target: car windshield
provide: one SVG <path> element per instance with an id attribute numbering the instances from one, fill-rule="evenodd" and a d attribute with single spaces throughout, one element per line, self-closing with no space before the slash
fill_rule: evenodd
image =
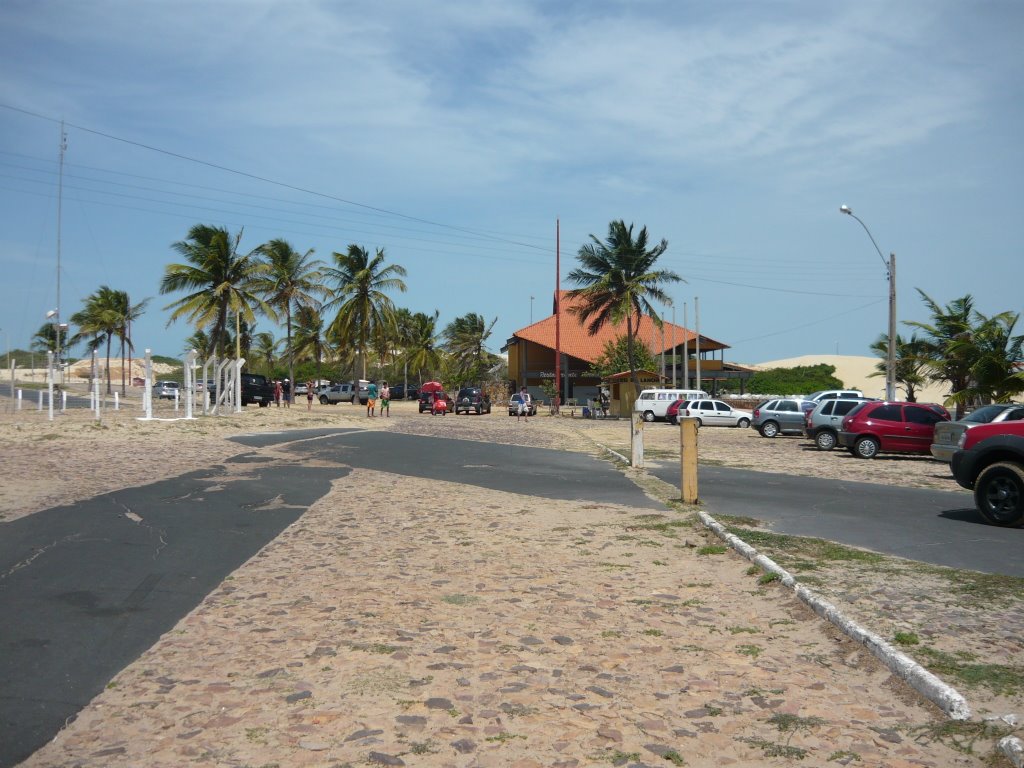
<path id="1" fill-rule="evenodd" d="M 998 405 L 992 405 L 982 406 L 964 417 L 962 421 L 973 423 L 983 424 L 990 423 L 1000 415 L 1008 406 L 1000 404 Z"/>

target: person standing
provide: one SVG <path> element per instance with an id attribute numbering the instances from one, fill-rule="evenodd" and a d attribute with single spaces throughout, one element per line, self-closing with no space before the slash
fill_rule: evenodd
<path id="1" fill-rule="evenodd" d="M 532 399 L 525 385 L 520 390 L 520 397 L 517 415 L 517 423 L 522 415 L 528 423 L 528 421 Z"/>
<path id="2" fill-rule="evenodd" d="M 383 380 L 380 391 L 380 415 L 389 417 L 390 415 L 389 409 L 391 393 L 387 382 Z"/>
<path id="3" fill-rule="evenodd" d="M 286 408 L 289 408 L 292 400 L 292 385 L 289 379 L 285 378 L 282 387 L 282 391 L 283 401 Z"/>
<path id="4" fill-rule="evenodd" d="M 374 380 L 371 380 L 368 385 L 367 390 L 368 394 L 367 405 L 367 416 L 371 417 L 375 416 L 376 402 L 378 395 L 378 388 Z"/>
<path id="5" fill-rule="evenodd" d="M 311 408 L 314 397 L 314 386 L 312 381 L 308 381 L 306 387 L 307 385 L 307 410 L 311 412 Z"/>
<path id="6" fill-rule="evenodd" d="M 273 386 L 274 399 L 277 407 L 280 408 L 283 389 L 280 380 L 275 380 Z"/>

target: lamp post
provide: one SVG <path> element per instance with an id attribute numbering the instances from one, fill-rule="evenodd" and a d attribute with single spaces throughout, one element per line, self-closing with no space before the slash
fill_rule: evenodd
<path id="1" fill-rule="evenodd" d="M 896 290 L 895 285 L 896 277 L 895 254 L 891 252 L 887 262 L 866 224 L 845 205 L 841 205 L 839 209 L 841 213 L 848 215 L 858 221 L 865 231 L 886 267 L 889 287 L 888 320 L 888 342 L 886 368 L 886 400 L 891 401 L 895 399 L 896 384 L 895 380 L 896 356 L 895 348 L 896 340 Z"/>

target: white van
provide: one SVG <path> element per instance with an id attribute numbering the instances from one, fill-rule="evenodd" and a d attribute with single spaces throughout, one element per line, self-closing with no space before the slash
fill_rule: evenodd
<path id="1" fill-rule="evenodd" d="M 708 399 L 709 394 L 701 390 L 654 388 L 642 390 L 639 397 L 635 402 L 633 408 L 634 412 L 642 412 L 645 422 L 652 422 L 659 419 L 664 421 L 668 406 L 677 400 Z"/>

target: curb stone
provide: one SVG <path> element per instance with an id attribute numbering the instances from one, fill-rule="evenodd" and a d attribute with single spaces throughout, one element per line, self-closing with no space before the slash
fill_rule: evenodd
<path id="1" fill-rule="evenodd" d="M 1008 736 L 998 741 L 998 746 L 1009 759 L 1015 768 L 1024 768 L 1024 741 L 1015 736 Z"/>

